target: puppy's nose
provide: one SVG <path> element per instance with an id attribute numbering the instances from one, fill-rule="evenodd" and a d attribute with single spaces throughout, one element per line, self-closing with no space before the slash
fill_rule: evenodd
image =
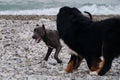
<path id="1" fill-rule="evenodd" d="M 37 37 L 33 36 L 31 37 L 34 39 Z"/>

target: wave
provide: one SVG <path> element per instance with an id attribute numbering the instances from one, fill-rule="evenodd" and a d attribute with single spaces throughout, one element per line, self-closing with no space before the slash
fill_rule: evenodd
<path id="1" fill-rule="evenodd" d="M 48 9 L 39 9 L 25 10 L 14 10 L 10 11 L 12 10 L 8 11 L 10 10 L 4 11 L 0 11 L 0 15 L 56 15 L 58 10 L 60 9 L 58 8 L 50 8 Z"/>
<path id="2" fill-rule="evenodd" d="M 82 11 L 88 11 L 92 14 L 99 15 L 112 15 L 112 14 L 116 15 L 120 15 L 120 5 L 115 5 L 117 6 L 113 5 L 115 6 L 109 5 L 110 6 L 106 5 L 102 5 L 98 6 L 96 5 L 93 5 L 89 6 L 84 6 L 79 9 Z"/>
<path id="3" fill-rule="evenodd" d="M 111 5 L 108 6 L 104 5 L 100 5 L 100 6 L 93 4 L 95 5 L 85 5 L 78 8 L 79 10 L 83 12 L 83 11 L 87 11 L 94 15 L 113 15 L 111 14 L 116 15 L 120 15 L 120 5 L 113 6 Z M 56 15 L 58 12 L 60 8 L 61 7 L 56 7 L 58 8 L 52 8 L 38 9 L 24 10 L 14 10 L 0 11 L 0 15 Z"/>

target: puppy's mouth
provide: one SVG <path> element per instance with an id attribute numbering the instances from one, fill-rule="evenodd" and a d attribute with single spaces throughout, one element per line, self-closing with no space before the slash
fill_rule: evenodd
<path id="1" fill-rule="evenodd" d="M 35 44 L 40 42 L 41 38 L 37 38 L 36 40 L 35 38 Z"/>

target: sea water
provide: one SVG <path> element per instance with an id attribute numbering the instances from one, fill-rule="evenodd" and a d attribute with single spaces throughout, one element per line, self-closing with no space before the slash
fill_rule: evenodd
<path id="1" fill-rule="evenodd" d="M 0 15 L 56 15 L 61 7 L 66 6 L 75 7 L 79 9 L 79 10 L 83 12 L 83 11 L 87 11 L 91 13 L 91 14 L 100 15 L 108 15 L 112 14 L 119 15 L 120 13 L 120 0 L 0 0 Z"/>

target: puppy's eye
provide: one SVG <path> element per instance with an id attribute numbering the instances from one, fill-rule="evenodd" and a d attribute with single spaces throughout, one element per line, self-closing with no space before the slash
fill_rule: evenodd
<path id="1" fill-rule="evenodd" d="M 34 32 L 38 32 L 38 29 L 34 29 Z"/>

